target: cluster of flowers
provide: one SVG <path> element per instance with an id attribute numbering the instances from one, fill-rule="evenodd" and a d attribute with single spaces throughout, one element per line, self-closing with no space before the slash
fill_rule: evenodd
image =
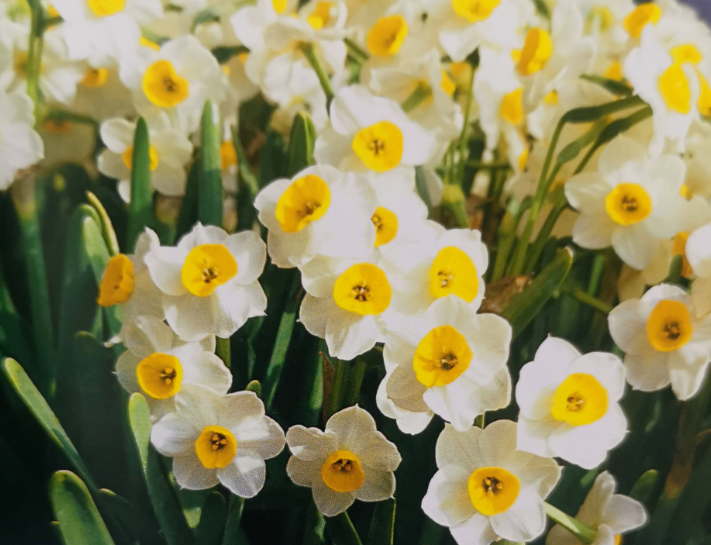
<path id="1" fill-rule="evenodd" d="M 325 340 L 331 357 L 349 361 L 382 343 L 386 374 L 377 393 L 377 407 L 405 433 L 421 433 L 436 414 L 448 423 L 435 446 L 438 470 L 421 505 L 427 516 L 450 529 L 459 544 L 530 541 L 545 532 L 544 500 L 561 476 L 554 456 L 585 468 L 596 468 L 625 436 L 628 424 L 619 404 L 627 383 L 647 392 L 671 385 L 679 400 L 697 393 L 711 359 L 711 164 L 711 130 L 704 117 L 711 114 L 711 32 L 694 14 L 671 0 L 635 6 L 631 0 L 558 0 L 545 17 L 527 0 L 311 0 L 298 8 L 294 0 L 258 0 L 253 6 L 218 0 L 179 0 L 165 10 L 160 0 L 55 0 L 45 7 L 49 16 L 38 88 L 55 111 L 97 119 L 105 148 L 96 160 L 99 172 L 119 181 L 119 192 L 128 201 L 136 115 L 149 123 L 151 184 L 161 195 L 183 196 L 201 111 L 207 98 L 218 105 L 223 122 L 222 162 L 224 190 L 236 192 L 237 157 L 230 138 L 239 105 L 259 92 L 276 107 L 271 125 L 286 136 L 297 112 L 308 111 L 316 125 L 315 166 L 265 186 L 254 201 L 269 244 L 252 231 L 230 234 L 217 227 L 198 225 L 174 247 L 161 246 L 153 231 L 142 233 L 133 255 L 112 257 L 102 282 L 98 304 L 123 307 L 124 325 L 116 340 L 127 347 L 117 364 L 117 377 L 127 391 L 144 393 L 151 405 L 153 446 L 172 459 L 176 482 L 187 489 L 202 489 L 221 483 L 240 497 L 254 497 L 265 483 L 265 460 L 278 456 L 287 442 L 292 455 L 286 470 L 295 484 L 311 487 L 318 510 L 329 517 L 345 511 L 355 500 L 378 501 L 393 496 L 400 455 L 365 410 L 353 406 L 333 415 L 323 430 L 295 426 L 285 434 L 253 392 L 231 392 L 231 372 L 215 354 L 216 337 L 227 338 L 267 307 L 259 280 L 268 255 L 278 268 L 299 268 L 305 295 L 298 317 L 310 333 Z M 433 205 L 448 197 L 442 167 L 461 159 L 460 134 L 476 119 L 486 137 L 485 160 L 506 156 L 512 169 L 503 196 L 520 199 L 533 194 L 556 126 L 569 109 L 614 101 L 616 97 L 585 74 L 626 85 L 652 108 L 652 116 L 605 146 L 577 175 L 563 165 L 552 187 L 562 186 L 571 208 L 559 219 L 555 232 L 590 250 L 612 247 L 625 265 L 620 284 L 621 303 L 609 316 L 610 333 L 626 357 L 599 352 L 582 355 L 566 341 L 549 337 L 522 371 L 514 392 L 520 419 L 475 427 L 476 417 L 510 404 L 513 386 L 507 365 L 512 329 L 502 317 L 480 313 L 489 254 L 478 230 L 445 228 L 432 221 L 416 189 L 416 166 Z M 9 187 L 19 170 L 44 160 L 91 162 L 86 132 L 66 116 L 47 116 L 35 131 L 34 105 L 25 88 L 29 18 L 13 1 L 0 1 L 0 190 Z M 644 509 L 634 500 L 614 494 L 614 478 L 601 473 L 577 517 L 597 530 L 597 543 L 612 544 L 619 534 L 644 524 Z M 691 293 L 662 282 L 674 255 L 683 255 L 683 276 L 693 280 Z M 556 527 L 547 537 L 550 544 L 570 543 L 573 537 Z M 560 140 L 572 142 L 591 126 L 567 127 Z M 219 48 L 239 52 L 220 65 L 211 51 Z M 478 177 L 472 191 L 483 191 Z"/>

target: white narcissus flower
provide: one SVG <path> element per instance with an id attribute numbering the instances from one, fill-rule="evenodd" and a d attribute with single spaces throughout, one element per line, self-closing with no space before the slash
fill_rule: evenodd
<path id="1" fill-rule="evenodd" d="M 686 258 L 693 272 L 697 277 L 693 282 L 691 288 L 691 294 L 696 312 L 700 316 L 704 316 L 711 313 L 711 223 L 696 230 L 690 234 L 686 242 L 685 249 Z"/>
<path id="2" fill-rule="evenodd" d="M 436 450 L 437 472 L 430 482 L 427 493 L 422 501 L 423 511 L 438 524 L 449 527 L 456 542 L 460 545 L 487 545 L 502 538 L 514 542 L 529 542 L 542 534 L 547 526 L 543 502 L 560 478 L 561 470 L 554 460 L 516 450 L 516 423 L 501 419 L 489 425 L 483 431 L 475 426 L 459 432 L 448 424 L 437 439 Z"/>
<path id="3" fill-rule="evenodd" d="M 506 365 L 512 334 L 511 326 L 504 319 L 492 314 L 479 314 L 457 296 L 449 296 L 436 301 L 423 316 L 394 323 L 385 339 L 384 357 L 388 374 L 384 380 L 387 397 L 396 407 L 405 410 L 400 416 L 408 416 L 423 425 L 425 416 L 416 417 L 408 413 L 436 413 L 460 431 L 466 430 L 481 413 L 506 407 L 510 401 L 511 381 Z M 422 431 L 407 424 L 397 419 L 401 429 L 410 433 Z"/>
<path id="4" fill-rule="evenodd" d="M 220 395 L 202 387 L 194 386 L 183 391 L 176 397 L 176 411 L 166 415 L 153 426 L 151 432 L 151 442 L 160 453 L 173 459 L 173 471 L 178 486 L 191 490 L 202 490 L 221 484 L 239 497 L 248 498 L 254 497 L 263 487 L 266 475 L 265 460 L 276 457 L 285 447 L 285 435 L 280 426 L 265 414 L 264 403 L 252 392 L 246 391 Z"/>
<path id="5" fill-rule="evenodd" d="M 152 279 L 162 292 L 162 303 L 169 326 L 184 340 L 199 340 L 211 335 L 227 339 L 251 317 L 263 315 L 266 308 L 266 296 L 258 280 L 266 263 L 266 246 L 255 232 L 245 231 L 230 235 L 216 226 L 204 226 L 200 222 L 180 240 L 176 247 L 157 247 L 150 250 L 144 258 Z"/>
<path id="6" fill-rule="evenodd" d="M 162 303 L 162 293 L 154 283 L 144 261 L 146 255 L 149 251 L 161 247 L 157 234 L 148 228 L 137 239 L 135 247 L 135 254 L 131 255 L 120 254 L 111 258 L 102 277 L 97 302 L 100 306 L 109 307 L 117 304 L 121 306 L 123 317 L 123 324 L 120 332 L 110 342 L 119 342 L 124 339 L 129 324 L 140 316 L 149 316 L 164 320 L 164 313 Z"/>
<path id="7" fill-rule="evenodd" d="M 663 155 L 649 159 L 642 145 L 628 137 L 620 136 L 606 146 L 599 158 L 597 172 L 582 173 L 571 178 L 565 185 L 565 193 L 570 204 L 581 213 L 573 228 L 573 241 L 584 248 L 601 249 L 611 245 L 622 260 L 632 267 L 641 270 L 650 265 L 663 241 L 672 237 L 679 232 L 687 203 L 680 194 L 685 174 L 685 166 L 682 159 L 674 155 Z"/>
<path id="8" fill-rule="evenodd" d="M 711 314 L 701 318 L 697 317 L 691 298 L 682 288 L 668 284 L 662 284 L 652 288 L 640 299 L 631 299 L 615 307 L 609 316 L 609 327 L 613 340 L 626 354 L 624 360 L 627 371 L 627 380 L 636 389 L 644 391 L 654 391 L 665 387 L 671 383 L 673 391 L 680 400 L 689 399 L 698 391 L 703 381 L 711 356 Z"/>
<path id="9" fill-rule="evenodd" d="M 391 498 L 395 491 L 395 472 L 401 461 L 401 457 L 395 445 L 376 429 L 376 423 L 370 414 L 356 405 L 340 411 L 329 418 L 324 431 L 299 425 L 290 428 L 285 437 L 292 455 L 287 465 L 286 471 L 292 481 L 297 485 L 311 488 L 314 501 L 320 513 L 329 517 L 345 512 L 355 501 L 376 502 Z"/>
<path id="10" fill-rule="evenodd" d="M 15 92 L 7 94 L 0 92 L 0 192 L 8 189 L 14 180 L 15 176 L 19 170 L 29 167 L 40 161 L 44 156 L 44 149 L 42 139 L 33 128 L 35 122 L 33 102 L 25 93 Z"/>
<path id="11" fill-rule="evenodd" d="M 619 494 L 615 494 L 616 483 L 614 477 L 607 472 L 603 472 L 596 479 L 583 504 L 575 517 L 579 521 L 595 530 L 597 534 L 590 545 L 614 545 L 622 543 L 622 534 L 640 527 L 645 524 L 647 517 L 644 506 L 632 498 Z M 546 545 L 583 545 L 572 533 L 557 524 L 550 530 L 546 539 Z"/>
<path id="12" fill-rule="evenodd" d="M 284 268 L 301 267 L 317 255 L 332 257 L 368 257 L 377 239 L 371 219 L 377 207 L 374 193 L 368 181 L 361 175 L 343 173 L 329 165 L 316 165 L 303 170 L 290 179 L 278 179 L 269 184 L 257 195 L 254 205 L 259 212 L 259 221 L 269 229 L 268 240 L 269 255 L 277 266 Z"/>
<path id="13" fill-rule="evenodd" d="M 166 115 L 155 115 L 149 122 L 149 137 L 150 143 L 149 154 L 151 175 L 150 179 L 152 188 L 159 193 L 169 196 L 184 196 L 187 176 L 186 167 L 192 157 L 193 146 L 183 132 L 170 126 Z M 107 147 L 99 156 L 97 161 L 99 171 L 106 176 L 119 180 L 118 190 L 124 200 L 130 201 L 130 183 L 133 159 L 133 146 L 136 128 L 136 123 L 121 119 L 110 119 L 101 124 L 100 131 L 101 139 Z"/>
<path id="14" fill-rule="evenodd" d="M 516 388 L 516 400 L 521 412 L 519 416 L 517 446 L 519 450 L 547 457 L 558 457 L 587 469 L 593 469 L 603 462 L 608 452 L 623 440 L 627 431 L 627 422 L 619 403 L 625 388 L 625 370 L 621 360 L 611 353 L 595 352 L 583 355 L 568 342 L 557 338 L 550 337 L 538 347 L 534 360 L 523 367 Z"/>
<path id="15" fill-rule="evenodd" d="M 232 375 L 219 357 L 214 354 L 215 346 L 215 337 L 207 337 L 199 342 L 185 342 L 180 340 L 162 320 L 149 316 L 141 316 L 125 325 L 124 343 L 127 349 L 118 359 L 116 365 L 116 375 L 121 385 L 130 393 L 142 393 L 146 398 L 150 408 L 152 420 L 156 421 L 165 415 L 176 410 L 175 398 L 185 388 L 200 386 L 222 395 L 227 393 L 232 383 Z"/>
<path id="16" fill-rule="evenodd" d="M 316 140 L 314 155 L 317 161 L 334 166 L 342 170 L 362 172 L 386 172 L 399 167 L 412 167 L 426 163 L 430 156 L 434 151 L 434 137 L 419 125 L 411 121 L 396 102 L 371 95 L 365 88 L 356 85 L 343 88 L 335 97 L 330 108 L 331 126 L 325 129 Z"/>

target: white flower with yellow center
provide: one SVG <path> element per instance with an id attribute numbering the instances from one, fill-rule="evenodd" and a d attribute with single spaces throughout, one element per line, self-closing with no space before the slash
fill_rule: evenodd
<path id="1" fill-rule="evenodd" d="M 660 390 L 670 384 L 677 397 L 682 400 L 688 399 L 698 391 L 705 375 L 711 356 L 711 315 L 701 318 L 697 317 L 691 298 L 682 288 L 667 284 L 662 284 L 652 288 L 640 299 L 628 300 L 615 307 L 609 316 L 609 327 L 613 340 L 626 354 L 624 360 L 627 370 L 627 380 L 636 389 L 644 391 Z"/>
<path id="2" fill-rule="evenodd" d="M 239 41 L 251 51 L 257 50 L 264 47 L 265 32 L 267 27 L 278 20 L 280 16 L 287 17 L 291 16 L 298 2 L 294 0 L 258 0 L 254 5 L 246 5 L 238 9 L 230 19 L 235 33 Z"/>
<path id="3" fill-rule="evenodd" d="M 685 245 L 685 254 L 693 273 L 696 277 L 691 286 L 691 294 L 696 311 L 699 316 L 704 316 L 711 313 L 711 224 L 707 224 L 691 233 L 688 238 Z"/>
<path id="4" fill-rule="evenodd" d="M 112 63 L 129 61 L 136 53 L 141 33 L 139 25 L 144 25 L 163 16 L 163 7 L 160 0 L 53 0 L 52 5 L 64 21 L 61 31 L 68 48 L 69 57 L 73 59 L 86 59 L 94 66 L 102 66 Z"/>
<path id="5" fill-rule="evenodd" d="M 72 106 L 72 111 L 85 115 L 99 121 L 120 117 L 134 118 L 136 114 L 131 94 L 119 77 L 119 70 L 115 68 L 95 68 L 85 63 L 85 75 L 78 85 L 75 99 Z"/>
<path id="6" fill-rule="evenodd" d="M 157 50 L 150 47 L 141 47 L 138 53 L 132 61 L 121 65 L 121 78 L 128 88 L 132 90 L 136 109 L 145 117 L 151 117 L 163 111 L 168 115 L 173 126 L 178 127 L 186 133 L 194 131 L 198 126 L 205 101 L 210 99 L 219 104 L 226 96 L 224 74 L 214 56 L 194 36 L 184 35 L 166 42 Z"/>
<path id="7" fill-rule="evenodd" d="M 459 432 L 447 425 L 438 438 L 436 446 L 436 459 L 438 470 L 430 482 L 427 493 L 422 501 L 422 509 L 434 522 L 449 528 L 458 545 L 486 545 L 504 539 L 514 542 L 529 542 L 542 534 L 546 526 L 544 500 L 559 481 L 561 470 L 554 460 L 516 450 L 516 422 L 501 420 L 488 425 L 483 431 L 475 426 Z"/>
<path id="8" fill-rule="evenodd" d="M 74 123 L 66 119 L 49 117 L 37 129 L 44 143 L 45 155 L 42 165 L 43 169 L 55 169 L 69 163 L 82 166 L 89 171 L 95 166 L 94 154 L 96 146 L 96 130 L 91 124 L 81 123 Z"/>
<path id="9" fill-rule="evenodd" d="M 647 516 L 644 506 L 633 498 L 619 494 L 615 494 L 616 484 L 614 477 L 606 471 L 597 477 L 584 502 L 575 517 L 579 521 L 598 532 L 590 545 L 618 545 L 622 543 L 623 538 L 622 534 L 640 527 L 646 523 Z M 561 526 L 555 525 L 549 532 L 546 539 L 546 545 L 580 545 L 581 543 L 575 536 Z"/>
<path id="10" fill-rule="evenodd" d="M 40 161 L 44 156 L 43 142 L 40 136 L 33 128 L 35 122 L 33 102 L 25 93 L 15 92 L 7 94 L 0 91 L 0 192 L 8 189 L 14 180 L 15 176 L 19 170 L 29 167 Z"/>
<path id="11" fill-rule="evenodd" d="M 579 4 L 583 14 L 585 34 L 594 37 L 599 54 L 619 54 L 624 53 L 630 37 L 624 26 L 625 19 L 635 7 L 633 0 L 580 0 Z"/>
<path id="12" fill-rule="evenodd" d="M 176 396 L 176 411 L 166 415 L 153 426 L 151 432 L 151 442 L 160 453 L 173 459 L 173 472 L 177 483 L 180 487 L 191 490 L 202 490 L 221 484 L 238 496 L 245 498 L 254 497 L 263 487 L 266 475 L 265 460 L 276 457 L 285 447 L 285 435 L 280 426 L 265 414 L 264 403 L 252 392 L 245 391 L 221 395 L 202 387 L 194 386 L 185 389 Z"/>
<path id="13" fill-rule="evenodd" d="M 251 317 L 263 315 L 266 307 L 266 297 L 258 279 L 262 272 L 266 261 L 266 246 L 256 233 L 247 231 L 229 235 L 221 228 L 199 224 L 181 239 L 176 247 L 159 247 L 151 249 L 144 258 L 152 279 L 162 292 L 162 303 L 168 323 L 183 340 L 199 340 L 211 335 L 227 339 Z"/>
<path id="14" fill-rule="evenodd" d="M 159 115 L 154 118 L 149 126 L 149 134 L 150 144 L 149 153 L 152 189 L 166 196 L 181 196 L 185 194 L 186 174 L 186 166 L 192 158 L 193 146 L 186 136 L 180 131 L 171 127 L 165 116 Z M 101 124 L 100 131 L 101 139 L 107 147 L 99 156 L 97 162 L 99 171 L 106 176 L 119 180 L 118 189 L 124 200 L 130 201 L 130 183 L 133 161 L 133 145 L 136 127 L 136 123 L 121 119 L 110 119 Z"/>
<path id="15" fill-rule="evenodd" d="M 452 295 L 461 299 L 475 311 L 479 308 L 484 296 L 485 286 L 483 277 L 488 267 L 488 250 L 481 240 L 481 234 L 479 230 L 459 229 L 446 230 L 438 226 L 432 226 L 437 238 L 431 237 L 389 247 L 383 252 L 385 268 L 393 278 L 393 285 L 398 295 L 393 301 L 398 311 L 411 315 L 421 314 L 439 299 Z"/>
<path id="16" fill-rule="evenodd" d="M 401 457 L 395 445 L 376 429 L 376 423 L 370 414 L 356 405 L 340 411 L 329 418 L 324 431 L 299 425 L 291 427 L 286 434 L 286 440 L 292 455 L 288 462 L 286 470 L 290 478 L 296 485 L 311 488 L 314 501 L 320 513 L 330 518 L 344 512 L 357 500 L 367 502 L 376 502 L 391 498 L 395 491 L 395 472 L 401 461 Z"/>
<path id="17" fill-rule="evenodd" d="M 640 46 L 630 52 L 624 64 L 624 74 L 638 95 L 649 104 L 653 111 L 654 137 L 650 145 L 650 154 L 655 155 L 661 153 L 667 139 L 675 141 L 678 152 L 684 152 L 686 136 L 693 121 L 699 118 L 698 102 L 701 93 L 699 79 L 692 64 L 681 59 L 677 60 L 657 41 L 654 27 L 647 25 L 642 32 Z"/>
<path id="18" fill-rule="evenodd" d="M 316 165 L 297 173 L 292 179 L 278 179 L 266 186 L 255 198 L 255 207 L 259 212 L 259 221 L 268 228 L 268 248 L 270 256 L 276 265 L 283 268 L 303 266 L 316 255 L 332 257 L 367 257 L 376 243 L 376 237 L 371 219 L 377 206 L 374 193 L 366 179 L 360 175 L 343 173 L 328 165 Z"/>
<path id="19" fill-rule="evenodd" d="M 439 38 L 441 46 L 453 62 L 460 62 L 481 45 L 488 45 L 511 50 L 520 46 L 519 30 L 534 19 L 534 6 L 529 2 L 517 0 L 440 0 L 441 8 L 444 12 L 440 26 Z"/>
<path id="20" fill-rule="evenodd" d="M 625 369 L 620 359 L 611 353 L 597 352 L 583 355 L 565 340 L 549 337 L 538 348 L 534 360 L 523 367 L 516 388 L 516 399 L 519 409 L 517 449 L 542 456 L 558 457 L 587 469 L 593 469 L 603 462 L 608 452 L 623 440 L 627 431 L 627 422 L 619 404 L 625 388 Z"/>
<path id="21" fill-rule="evenodd" d="M 680 194 L 685 175 L 685 166 L 683 160 L 672 154 L 649 158 L 641 144 L 623 135 L 606 146 L 599 158 L 597 172 L 582 173 L 570 179 L 565 185 L 566 196 L 571 206 L 581 213 L 573 228 L 573 241 L 584 248 L 601 249 L 611 245 L 622 260 L 632 267 L 641 270 L 651 264 L 663 240 L 671 238 L 681 229 L 686 202 Z"/>
<path id="22" fill-rule="evenodd" d="M 482 413 L 506 407 L 510 401 L 511 381 L 506 365 L 512 333 L 511 327 L 504 319 L 492 314 L 478 314 L 460 298 L 451 295 L 435 302 L 423 316 L 394 324 L 385 341 L 384 357 L 388 371 L 386 386 L 387 397 L 398 407 L 412 413 L 435 413 L 451 423 L 455 429 L 463 431 L 473 424 L 475 418 Z"/>
<path id="23" fill-rule="evenodd" d="M 162 321 L 164 317 L 161 292 L 154 283 L 144 261 L 145 256 L 149 251 L 160 247 L 160 243 L 156 233 L 147 228 L 137 239 L 135 247 L 135 254 L 131 255 L 120 254 L 111 258 L 102 277 L 97 302 L 101 307 L 110 307 L 116 305 L 120 305 L 123 315 L 123 325 L 121 331 L 110 342 L 120 342 L 125 336 L 129 324 L 142 316 L 156 317 Z"/>
<path id="24" fill-rule="evenodd" d="M 214 354 L 215 346 L 215 337 L 208 337 L 199 342 L 185 342 L 180 340 L 161 319 L 148 316 L 142 316 L 127 324 L 124 341 L 127 349 L 118 359 L 116 365 L 116 375 L 122 386 L 130 393 L 142 393 L 146 398 L 151 410 L 151 416 L 154 421 L 176 410 L 175 401 L 177 395 L 185 388 L 200 386 L 222 395 L 227 393 L 232 383 L 232 375 L 219 357 Z"/>
<path id="25" fill-rule="evenodd" d="M 434 139 L 432 134 L 410 120 L 397 103 L 387 99 L 373 96 L 362 86 L 349 86 L 338 92 L 330 107 L 330 116 L 331 126 L 325 129 L 316 140 L 315 155 L 317 162 L 328 164 L 347 171 L 383 173 L 401 167 L 409 168 L 426 163 L 434 150 Z"/>

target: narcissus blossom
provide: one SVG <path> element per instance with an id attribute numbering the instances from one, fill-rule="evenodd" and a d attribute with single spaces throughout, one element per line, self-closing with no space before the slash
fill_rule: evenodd
<path id="1" fill-rule="evenodd" d="M 266 246 L 256 233 L 247 231 L 229 235 L 221 228 L 198 224 L 179 241 L 176 247 L 153 247 L 144 257 L 152 279 L 162 292 L 162 304 L 168 324 L 184 340 L 199 340 L 211 335 L 227 338 L 238 329 L 251 317 L 263 315 L 266 308 L 266 297 L 258 279 L 262 272 L 266 261 Z"/>
<path id="2" fill-rule="evenodd" d="M 422 501 L 423 511 L 438 524 L 449 527 L 456 542 L 460 545 L 487 545 L 502 538 L 514 542 L 529 542 L 542 534 L 547 526 L 543 502 L 560 478 L 561 470 L 554 460 L 516 450 L 516 422 L 501 420 L 488 425 L 483 431 L 475 426 L 460 432 L 448 424 L 437 439 L 436 450 L 437 472 L 430 482 L 427 493 Z"/>
<path id="3" fill-rule="evenodd" d="M 376 423 L 369 413 L 357 406 L 340 411 L 329 418 L 324 431 L 316 428 L 306 428 L 300 425 L 294 426 L 287 431 L 286 440 L 292 454 L 285 471 L 296 485 L 311 488 L 315 504 L 323 515 L 331 517 L 346 511 L 355 501 L 376 502 L 391 498 L 395 491 L 395 479 L 394 472 L 400 464 L 401 457 L 395 445 L 376 429 Z"/>
<path id="4" fill-rule="evenodd" d="M 280 426 L 265 414 L 264 403 L 252 392 L 246 391 L 220 395 L 199 386 L 184 389 L 176 398 L 176 411 L 166 415 L 154 425 L 151 431 L 151 442 L 160 453 L 173 459 L 173 472 L 178 486 L 191 490 L 201 490 L 221 484 L 238 496 L 245 498 L 254 497 L 263 487 L 266 475 L 265 460 L 276 457 L 285 447 L 285 435 Z"/>
<path id="5" fill-rule="evenodd" d="M 631 299 L 615 307 L 609 316 L 610 332 L 614 341 L 626 354 L 624 360 L 627 371 L 627 379 L 634 388 L 644 391 L 654 391 L 665 387 L 671 383 L 674 392 L 680 400 L 689 399 L 699 390 L 711 359 L 711 314 L 701 318 L 697 317 L 691 298 L 682 288 L 668 284 L 661 284 L 650 289 L 639 299 Z"/>
<path id="6" fill-rule="evenodd" d="M 696 230 L 688 236 L 685 247 L 685 254 L 693 273 L 696 277 L 691 286 L 691 294 L 696 312 L 701 316 L 708 315 L 711 311 L 711 223 Z"/>
<path id="7" fill-rule="evenodd" d="M 44 151 L 42 139 L 33 128 L 35 122 L 33 102 L 26 94 L 18 92 L 8 94 L 0 93 L 0 191 L 5 190 L 10 187 L 18 171 L 39 162 L 44 156 Z"/>
<path id="8" fill-rule="evenodd" d="M 619 405 L 625 386 L 625 370 L 621 360 L 612 353 L 594 352 L 582 356 L 569 342 L 556 338 L 550 337 L 539 346 L 534 361 L 523 366 L 516 388 L 516 400 L 521 411 L 518 421 L 517 449 L 542 456 L 557 457 L 591 470 L 604 461 L 608 451 L 618 445 L 625 437 L 627 430 L 627 421 Z"/>

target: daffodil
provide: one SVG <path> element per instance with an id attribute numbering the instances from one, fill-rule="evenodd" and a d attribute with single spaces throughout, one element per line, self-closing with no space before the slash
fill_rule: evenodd
<path id="1" fill-rule="evenodd" d="M 340 411 L 329 418 L 323 431 L 317 428 L 309 428 L 299 425 L 291 427 L 285 436 L 292 455 L 285 471 L 296 485 L 311 488 L 315 504 L 322 515 L 331 517 L 346 511 L 356 499 L 366 502 L 378 502 L 392 497 L 395 491 L 395 479 L 394 472 L 400 464 L 401 457 L 395 445 L 377 430 L 375 421 L 369 413 L 356 405 Z"/>
<path id="2" fill-rule="evenodd" d="M 33 128 L 35 122 L 33 101 L 25 94 L 20 92 L 6 93 L 0 92 L 0 191 L 8 189 L 14 180 L 18 171 L 34 165 L 44 157 L 43 140 Z"/>
<path id="3" fill-rule="evenodd" d="M 85 115 L 98 121 L 102 121 L 114 118 L 131 118 L 136 116 L 136 112 L 130 92 L 122 82 L 117 68 L 95 68 L 85 63 L 85 75 L 77 87 L 75 99 L 72 105 L 72 110 L 78 114 Z"/>
<path id="4" fill-rule="evenodd" d="M 697 316 L 690 296 L 681 288 L 668 284 L 661 284 L 650 289 L 639 299 L 632 299 L 619 304 L 609 315 L 610 332 L 614 341 L 625 353 L 624 363 L 627 369 L 627 380 L 636 389 L 644 391 L 660 390 L 670 384 L 677 397 L 682 400 L 690 399 L 698 390 L 704 378 L 711 356 L 711 315 L 701 318 Z"/>
<path id="5" fill-rule="evenodd" d="M 630 36 L 624 26 L 626 19 L 635 7 L 633 0 L 580 0 L 579 5 L 583 14 L 585 34 L 594 37 L 596 44 L 597 54 L 612 55 L 624 53 Z"/>
<path id="6" fill-rule="evenodd" d="M 175 398 L 185 388 L 200 386 L 222 395 L 227 393 L 232 383 L 232 375 L 219 357 L 214 354 L 215 346 L 215 337 L 207 337 L 199 342 L 185 342 L 180 340 L 161 319 L 149 316 L 141 316 L 126 325 L 124 342 L 127 349 L 118 359 L 116 365 L 117 378 L 123 387 L 130 393 L 140 392 L 145 396 L 150 406 L 152 419 L 157 420 L 166 414 L 176 411 Z"/>
<path id="7" fill-rule="evenodd" d="M 627 430 L 627 422 L 619 404 L 625 388 L 625 370 L 621 360 L 612 353 L 594 352 L 582 356 L 569 342 L 549 336 L 538 348 L 534 360 L 523 367 L 516 388 L 516 399 L 519 409 L 517 449 L 543 456 L 558 457 L 587 469 L 593 469 L 604 461 L 608 451 L 618 445 L 625 437 Z"/>
<path id="8" fill-rule="evenodd" d="M 221 484 L 236 495 L 245 498 L 254 497 L 264 486 L 266 474 L 265 460 L 276 457 L 285 447 L 285 435 L 280 426 L 273 420 L 266 416 L 263 402 L 252 392 L 245 391 L 222 395 L 200 386 L 193 386 L 182 391 L 175 397 L 176 410 L 166 415 L 153 425 L 151 432 L 151 442 L 160 453 L 173 459 L 173 473 L 179 486 L 191 490 L 202 490 Z"/>
<path id="9" fill-rule="evenodd" d="M 686 242 L 685 249 L 686 258 L 696 278 L 693 282 L 691 288 L 691 294 L 697 315 L 704 316 L 711 313 L 711 224 L 708 224 L 693 231 L 689 236 Z"/>
<path id="10" fill-rule="evenodd" d="M 584 173 L 573 177 L 565 185 L 565 193 L 571 205 L 581 213 L 575 224 L 573 231 L 573 241 L 584 248 L 601 249 L 611 245 L 619 257 L 630 266 L 639 270 L 646 268 L 653 260 L 663 240 L 670 238 L 680 231 L 686 202 L 680 195 L 685 175 L 685 164 L 678 156 L 670 155 L 648 158 L 644 148 L 635 141 L 622 135 L 606 146 L 599 159 L 597 172 Z"/>
<path id="11" fill-rule="evenodd" d="M 466 430 L 481 413 L 506 407 L 510 401 L 511 381 L 506 365 L 512 333 L 510 325 L 503 319 L 492 314 L 476 314 L 475 310 L 459 297 L 452 295 L 436 301 L 420 318 L 396 321 L 385 339 L 384 358 L 388 372 L 385 389 L 387 399 L 408 413 L 436 413 L 460 431 Z M 407 432 L 406 424 L 400 427 Z"/>
<path id="12" fill-rule="evenodd" d="M 256 233 L 247 231 L 229 235 L 221 228 L 198 224 L 179 241 L 176 247 L 154 247 L 143 257 L 151 277 L 162 293 L 162 304 L 168 324 L 184 340 L 199 340 L 211 335 L 227 338 L 238 329 L 251 317 L 263 315 L 266 307 L 266 297 L 258 279 L 262 272 L 266 261 L 266 246 Z"/>
<path id="13" fill-rule="evenodd" d="M 517 424 L 507 420 L 499 420 L 482 430 L 474 426 L 459 432 L 448 424 L 438 438 L 436 446 L 436 459 L 438 470 L 430 482 L 427 493 L 422 501 L 422 508 L 426 515 L 440 525 L 448 527 L 458 545 L 485 545 L 504 539 L 514 542 L 531 542 L 545 531 L 546 523 L 543 501 L 560 479 L 561 470 L 554 460 L 516 450 Z"/>
<path id="14" fill-rule="evenodd" d="M 377 207 L 374 193 L 366 178 L 357 174 L 345 174 L 328 165 L 316 165 L 299 172 L 291 179 L 278 179 L 266 186 L 255 198 L 255 207 L 259 212 L 259 220 L 269 229 L 268 246 L 270 257 L 277 266 L 287 268 L 304 265 L 316 255 L 332 257 L 367 257 L 376 243 L 376 235 L 372 219 Z"/>

